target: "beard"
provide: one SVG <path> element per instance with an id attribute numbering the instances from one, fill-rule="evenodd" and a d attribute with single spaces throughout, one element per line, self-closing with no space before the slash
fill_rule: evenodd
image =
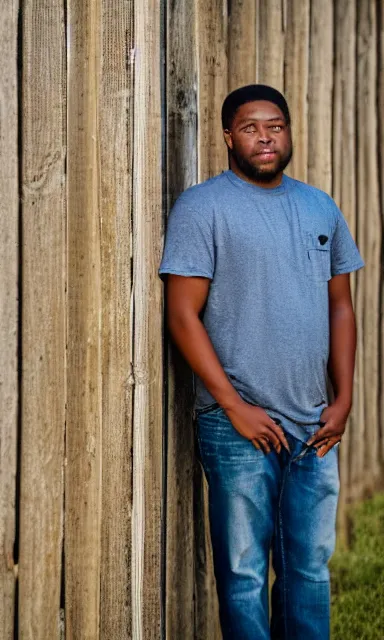
<path id="1" fill-rule="evenodd" d="M 283 156 L 279 156 L 278 163 L 273 169 L 269 169 L 261 167 L 257 167 L 242 156 L 238 154 L 234 147 L 230 152 L 232 157 L 241 171 L 249 178 L 252 180 L 268 184 L 270 182 L 274 180 L 279 173 L 283 172 L 291 160 L 293 152 L 292 144 L 287 152 Z"/>

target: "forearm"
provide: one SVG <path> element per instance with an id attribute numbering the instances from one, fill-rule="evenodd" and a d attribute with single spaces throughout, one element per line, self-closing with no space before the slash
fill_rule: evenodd
<path id="1" fill-rule="evenodd" d="M 335 395 L 336 400 L 342 402 L 347 406 L 352 406 L 353 384 L 353 380 L 355 361 L 356 339 L 356 329 L 355 318 L 352 306 L 342 306 L 339 308 L 331 309 L 330 316 L 330 347 L 329 372 Z"/>
<path id="2" fill-rule="evenodd" d="M 228 378 L 219 360 L 205 328 L 197 314 L 189 313 L 181 316 L 168 318 L 168 326 L 173 339 L 182 354 L 194 372 L 202 381 L 209 392 L 224 409 L 230 409 L 242 400 Z"/>

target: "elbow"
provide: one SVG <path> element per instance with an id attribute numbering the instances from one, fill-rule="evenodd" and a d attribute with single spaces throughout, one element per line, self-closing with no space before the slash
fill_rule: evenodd
<path id="1" fill-rule="evenodd" d="M 346 303 L 337 304 L 331 305 L 330 314 L 331 318 L 337 320 L 337 319 L 349 321 L 350 320 L 354 321 L 355 316 L 352 304 Z"/>

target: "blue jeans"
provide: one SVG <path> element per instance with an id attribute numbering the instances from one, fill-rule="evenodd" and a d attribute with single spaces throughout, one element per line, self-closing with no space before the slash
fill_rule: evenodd
<path id="1" fill-rule="evenodd" d="M 279 455 L 274 451 L 266 455 L 238 433 L 221 408 L 198 415 L 198 437 L 201 459 L 209 486 L 209 504 L 210 524 L 216 582 L 219 600 L 221 625 L 224 640 L 328 640 L 330 633 L 330 591 L 328 561 L 333 552 L 335 543 L 335 522 L 339 485 L 337 452 L 334 448 L 323 458 L 318 458 L 311 447 L 302 458 L 296 459 L 303 450 L 303 443 L 286 433 L 292 454 L 283 449 Z M 269 624 L 268 589 L 269 561 L 270 548 L 276 577 L 272 590 L 272 615 Z"/>

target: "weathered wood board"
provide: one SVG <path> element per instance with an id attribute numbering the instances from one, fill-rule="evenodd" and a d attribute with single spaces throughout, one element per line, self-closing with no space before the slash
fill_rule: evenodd
<path id="1" fill-rule="evenodd" d="M 133 497 L 132 520 L 132 636 L 138 640 L 154 640 L 161 637 L 164 617 L 161 583 L 163 497 L 163 402 L 162 285 L 157 273 L 161 255 L 163 227 L 162 214 L 162 182 L 161 178 L 162 154 L 161 142 L 162 128 L 160 73 L 160 42 L 161 16 L 159 3 L 155 0 L 143 0 L 135 9 L 135 72 L 134 95 L 135 130 L 134 141 L 133 199 L 133 283 L 134 325 L 133 379 L 134 387 L 133 412 Z"/>
<path id="2" fill-rule="evenodd" d="M 357 3 L 357 130 L 360 134 L 357 139 L 357 192 L 358 222 L 357 237 L 367 265 L 358 280 L 358 311 L 363 329 L 363 367 L 365 418 L 364 442 L 365 454 L 362 473 L 369 469 L 369 475 L 364 482 L 368 489 L 371 482 L 373 488 L 378 472 L 379 430 L 378 419 L 379 393 L 379 307 L 381 243 L 381 225 L 379 195 L 379 177 L 377 155 L 372 152 L 372 141 L 378 140 L 377 81 L 377 27 L 376 4 L 375 0 L 370 0 L 364 3 Z"/>
<path id="3" fill-rule="evenodd" d="M 308 83 L 309 61 L 309 34 L 310 0 L 290 0 L 287 4 L 287 20 L 285 36 L 284 92 L 290 109 L 293 144 L 293 156 L 290 164 L 287 169 L 288 174 L 298 180 L 307 181 L 308 157 Z"/>
<path id="4" fill-rule="evenodd" d="M 231 91 L 241 86 L 256 83 L 256 8 L 256 0 L 233 0 L 229 3 L 228 28 L 228 90 Z"/>
<path id="5" fill-rule="evenodd" d="M 378 107 L 379 149 L 380 195 L 380 206 L 382 230 L 384 227 L 384 124 L 382 114 L 384 107 L 384 2 L 378 4 L 379 9 L 377 18 L 379 23 L 378 35 L 379 41 L 378 56 L 378 68 L 379 72 L 378 79 Z M 381 324 L 380 328 L 381 336 L 380 352 L 379 373 L 379 380 L 380 386 L 379 390 L 380 398 L 379 427 L 379 438 L 381 443 L 380 460 L 382 465 L 384 462 L 384 395 L 383 391 L 384 369 L 384 328 L 382 325 L 384 317 L 384 285 L 383 262 L 383 251 L 382 249 L 381 258 Z"/>
<path id="6" fill-rule="evenodd" d="M 65 135 L 66 121 L 65 100 L 66 68 L 64 4 L 61 0 L 52 0 L 49 12 L 44 1 L 28 0 L 23 4 L 23 61 L 21 114 L 22 118 L 22 181 L 21 268 L 22 315 L 21 438 L 20 548 L 19 567 L 19 601 L 18 632 L 20 638 L 34 640 L 59 639 L 63 528 L 63 482 L 64 464 L 65 392 L 65 272 L 66 248 L 65 171 Z"/>
<path id="7" fill-rule="evenodd" d="M 348 0 L 335 0 L 335 41 L 334 64 L 333 113 L 332 151 L 332 169 L 333 197 L 345 216 L 352 234 L 356 238 L 356 172 L 355 155 L 356 133 L 355 111 L 356 79 L 356 10 L 355 3 Z M 339 460 L 341 477 L 339 518 L 340 534 L 343 539 L 343 544 L 347 542 L 346 512 L 345 508 L 349 497 L 348 490 L 353 465 L 350 464 L 356 455 L 363 455 L 363 445 L 358 443 L 364 423 L 363 402 L 361 401 L 362 385 L 358 384 L 359 368 L 358 357 L 354 387 L 354 411 L 349 420 L 340 450 Z M 353 275 L 351 282 L 354 298 L 355 278 Z"/>
<path id="8" fill-rule="evenodd" d="M 67 171 L 68 182 L 67 267 L 67 382 L 65 510 L 65 626 L 66 640 L 99 639 L 100 624 L 101 472 L 101 299 L 100 188 L 98 121 L 99 58 L 100 23 L 99 3 L 88 0 L 80 4 L 70 0 L 67 7 L 70 55 L 68 59 L 68 148 Z"/>
<path id="9" fill-rule="evenodd" d="M 257 52 L 256 79 L 259 83 L 270 85 L 281 91 L 284 91 L 284 48 L 285 14 L 283 10 L 283 5 L 281 0 L 269 0 L 266 2 L 259 0 L 258 4 L 257 23 L 257 31 L 256 42 L 258 51 Z"/>
<path id="10" fill-rule="evenodd" d="M 132 611 L 130 595 L 131 586 L 132 436 L 132 413 L 133 391 L 132 361 L 133 357 L 131 300 L 132 280 L 132 222 L 133 142 L 134 26 L 133 0 L 127 2 L 101 2 L 100 69 L 98 96 L 100 173 L 101 315 L 102 439 L 101 507 L 102 511 L 101 534 L 100 639 L 105 640 L 113 639 L 126 640 L 132 637 L 131 621 Z"/>
<path id="11" fill-rule="evenodd" d="M 180 637 L 190 640 L 194 639 L 194 552 L 193 495 L 194 437 L 192 419 L 192 373 L 174 347 L 168 344 L 167 363 L 169 369 L 167 407 L 167 428 L 166 499 L 165 564 L 166 636 L 169 640 Z M 167 210 L 171 207 L 179 194 L 197 181 L 197 52 L 195 34 L 189 26 L 195 22 L 195 3 L 184 0 L 176 6 L 170 1 L 167 6 L 167 94 L 166 101 L 167 145 Z"/>
<path id="12" fill-rule="evenodd" d="M 222 104 L 228 92 L 228 59 L 226 54 L 228 29 L 227 20 L 227 2 L 223 0 L 211 0 L 210 4 L 204 0 L 196 0 L 196 25 L 198 60 L 198 114 L 198 181 L 200 182 L 227 169 L 228 165 L 226 147 L 224 142 L 221 121 L 221 110 Z"/>
<path id="13" fill-rule="evenodd" d="M 0 446 L 0 589 L 0 637 L 4 640 L 14 640 L 15 579 L 14 552 L 16 520 L 16 468 L 17 446 L 18 392 L 18 365 L 17 361 L 18 343 L 18 220 L 19 212 L 18 191 L 18 110 L 17 87 L 17 29 L 18 1 L 1 3 L 0 46 L 3 60 L 8 62 L 0 67 L 0 234 L 1 238 L 0 253 Z"/>
<path id="14" fill-rule="evenodd" d="M 196 0 L 198 63 L 198 181 L 200 182 L 228 168 L 227 150 L 224 142 L 221 121 L 221 106 L 228 92 L 228 60 L 227 53 L 228 26 L 227 3 L 223 0 L 213 0 L 209 5 L 203 0 Z M 195 575 L 195 610 L 196 622 L 195 635 L 197 639 L 210 638 L 215 640 L 221 637 L 218 618 L 218 603 L 215 588 L 207 506 L 208 497 L 206 483 L 200 466 L 196 464 L 194 481 L 195 523 L 195 553 L 197 557 Z"/>
<path id="15" fill-rule="evenodd" d="M 311 0 L 310 38 L 309 53 L 308 111 L 308 170 L 307 175 L 309 183 L 322 189 L 331 195 L 332 187 L 332 95 L 333 71 L 333 0 Z"/>

